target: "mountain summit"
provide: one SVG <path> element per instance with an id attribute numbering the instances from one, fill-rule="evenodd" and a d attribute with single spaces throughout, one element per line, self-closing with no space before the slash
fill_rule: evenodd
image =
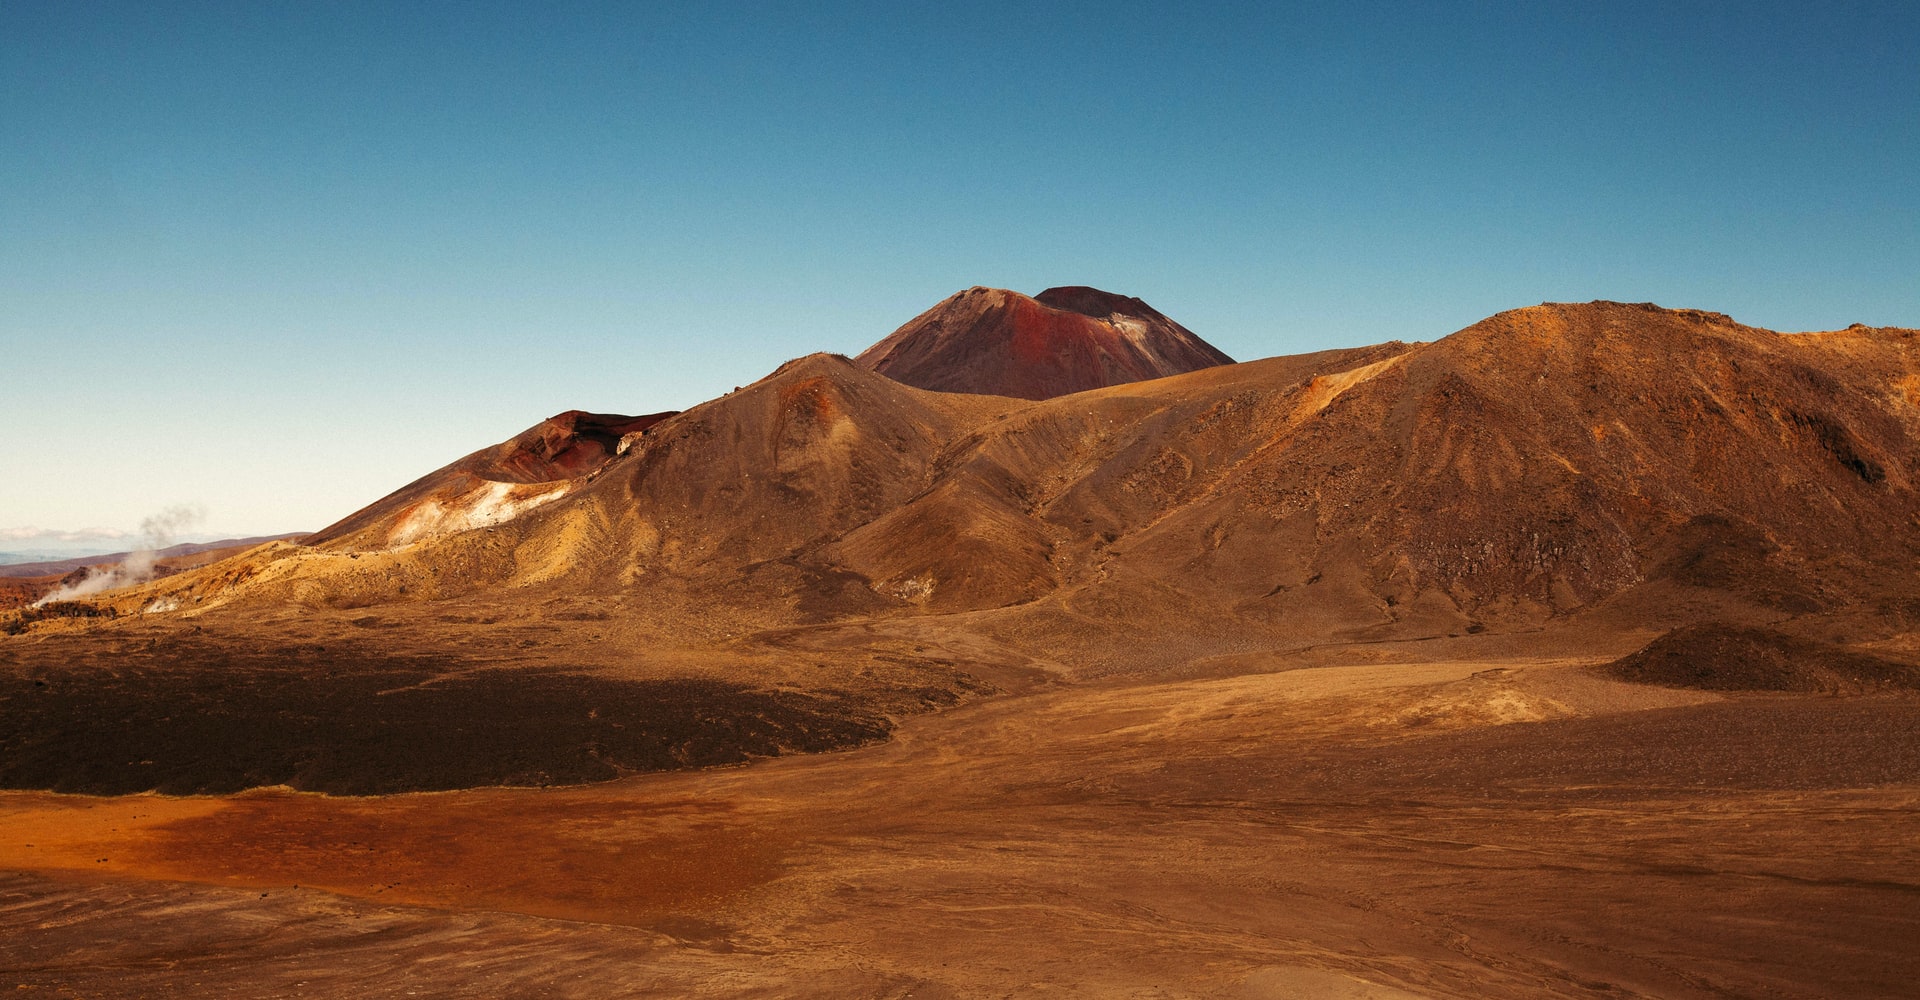
<path id="1" fill-rule="evenodd" d="M 988 394 L 1037 400 L 1114 385 L 1164 377 L 1231 363 L 1232 359 L 1139 299 L 1082 286 L 1051 287 L 1033 298 L 1017 292 L 976 286 L 947 298 L 862 353 L 856 363 L 909 386 L 937 391 Z"/>

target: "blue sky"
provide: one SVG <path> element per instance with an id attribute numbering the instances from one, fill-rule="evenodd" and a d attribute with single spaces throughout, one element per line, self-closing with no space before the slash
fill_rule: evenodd
<path id="1" fill-rule="evenodd" d="M 1089 284 L 1140 296 L 1239 359 L 1393 339 L 1433 339 L 1499 310 L 1550 300 L 1609 298 L 1713 309 L 1777 330 L 1920 324 L 1920 4 L 1627 3 L 1230 5 L 224 4 L 0 3 L 0 528 L 132 527 L 169 504 L 203 504 L 210 532 L 314 529 L 451 459 L 571 407 L 625 413 L 688 407 L 815 349 L 853 353 L 960 287 Z"/>

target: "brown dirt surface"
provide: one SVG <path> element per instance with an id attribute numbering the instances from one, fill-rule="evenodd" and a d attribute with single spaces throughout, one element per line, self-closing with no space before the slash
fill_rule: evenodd
<path id="1" fill-rule="evenodd" d="M 1857 694 L 1876 690 L 1920 690 L 1920 666 L 1767 629 L 1705 624 L 1672 630 L 1642 649 L 1600 668 L 1610 675 L 1632 682 L 1719 691 L 1778 691 Z"/>
<path id="2" fill-rule="evenodd" d="M 1178 682 L 1077 684 L 906 719 L 894 740 L 852 751 L 570 788 L 494 789 L 344 800 L 272 790 L 234 797 L 0 795 L 0 921 L 0 966 L 17 986 L 109 997 L 240 992 L 256 996 L 548 995 L 553 996 L 1343 996 L 1397 998 L 1900 996 L 1916 974 L 1912 810 L 1920 800 L 1920 702 L 1910 697 L 1725 699 L 1604 680 L 1573 665 L 1513 659 L 1319 667 Z"/>
<path id="3" fill-rule="evenodd" d="M 601 781 L 632 772 L 732 764 L 785 753 L 830 751 L 884 738 L 896 720 L 1024 685 L 1023 672 L 1003 654 L 902 656 L 891 641 L 807 653 L 668 642 L 609 602 L 557 602 L 543 606 L 505 601 L 487 608 L 405 605 L 394 614 L 292 612 L 281 617 L 218 616 L 184 627 L 171 615 L 134 615 L 118 630 L 90 628 L 104 618 L 42 621 L 0 649 L 0 787 L 56 789 L 97 794 L 222 792 L 271 785 L 351 795 L 512 784 L 549 785 Z"/>
<path id="4" fill-rule="evenodd" d="M 37 671 L 0 676 L 0 788 L 37 788 L 98 795 L 222 793 L 275 785 L 347 796 L 496 785 L 572 784 L 614 778 L 623 773 L 728 764 L 793 752 L 824 752 L 886 737 L 890 723 L 857 705 L 821 695 L 755 690 L 709 679 L 622 680 L 531 670 L 445 671 L 444 666 L 326 656 L 308 663 L 266 653 L 251 662 L 234 657 L 182 666 L 144 663 L 126 670 Z"/>

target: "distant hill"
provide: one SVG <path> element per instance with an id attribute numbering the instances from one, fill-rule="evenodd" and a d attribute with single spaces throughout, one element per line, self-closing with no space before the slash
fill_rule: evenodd
<path id="1" fill-rule="evenodd" d="M 63 560 L 72 557 L 70 553 L 62 553 L 42 551 L 25 551 L 21 552 L 0 552 L 0 566 Z"/>
<path id="2" fill-rule="evenodd" d="M 25 561 L 0 565 L 0 577 L 13 578 L 26 578 L 66 574 L 82 568 L 116 564 L 122 562 L 132 555 L 132 550 L 109 553 L 35 561 Z M 156 557 L 161 560 L 176 559 L 224 549 L 249 548 L 268 542 L 304 538 L 308 533 L 294 532 L 285 534 L 178 544 L 155 550 Z"/>

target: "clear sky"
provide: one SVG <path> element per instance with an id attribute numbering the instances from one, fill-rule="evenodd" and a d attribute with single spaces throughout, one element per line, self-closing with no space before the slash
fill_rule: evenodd
<path id="1" fill-rule="evenodd" d="M 1141 297 L 1239 359 L 1396 339 L 1433 339 L 1499 310 L 1546 301 L 1606 298 L 1705 308 L 1778 330 L 1920 324 L 1920 3 L 1834 3 L 1174 4 L 175 3 L 0 2 L 0 528 L 126 528 L 174 504 L 203 504 L 209 532 L 316 529 L 439 465 L 568 408 L 633 413 L 690 406 L 815 349 L 855 353 L 949 293 L 977 283 L 1021 290 L 1085 283 Z"/>

